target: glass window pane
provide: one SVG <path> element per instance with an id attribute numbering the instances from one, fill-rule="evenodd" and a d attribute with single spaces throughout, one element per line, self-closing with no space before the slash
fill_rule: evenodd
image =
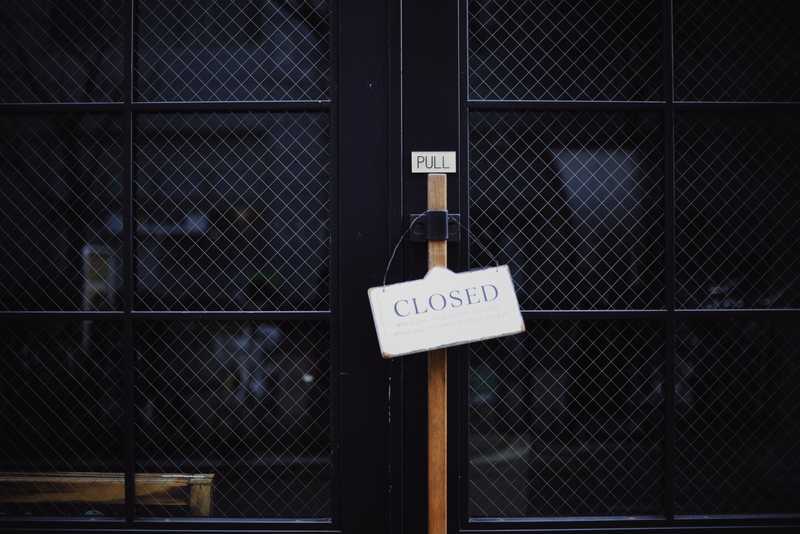
<path id="1" fill-rule="evenodd" d="M 680 322 L 676 335 L 675 399 L 676 413 L 676 508 L 679 514 L 796 513 L 800 506 L 800 365 L 800 324 L 765 319 L 744 320 Z"/>
<path id="2" fill-rule="evenodd" d="M 124 35 L 124 2 L 117 0 L 24 0 L 0 2 L 0 102 L 73 102 L 122 101 Z"/>
<path id="3" fill-rule="evenodd" d="M 0 309 L 23 310 L 104 310 L 120 308 L 122 211 L 121 196 L 122 189 L 121 134 L 118 116 L 102 114 L 78 115 L 69 114 L 47 115 L 0 115 L 0 254 L 4 258 L 0 263 Z"/>
<path id="4" fill-rule="evenodd" d="M 137 306 L 146 309 L 187 310 L 322 310 L 329 306 L 329 261 L 330 257 L 329 206 L 330 170 L 328 117 L 325 113 L 274 113 L 180 114 L 143 114 L 136 119 L 136 266 Z"/>
<path id="5" fill-rule="evenodd" d="M 800 129 L 795 118 L 762 113 L 723 116 L 703 113 L 678 115 L 676 127 L 676 299 L 678 306 L 686 308 L 751 308 L 796 307 L 800 304 L 800 151 L 797 145 Z"/>
<path id="6" fill-rule="evenodd" d="M 657 324 L 638 322 L 568 321 L 528 322 L 528 333 L 470 346 L 468 447 L 469 463 L 469 512 L 472 517 L 531 517 L 653 514 L 662 511 L 662 448 L 663 444 L 662 343 L 663 329 Z"/>
<path id="7" fill-rule="evenodd" d="M 651 0 L 608 0 L 604 1 L 574 0 L 525 0 L 512 2 L 501 0 L 470 0 L 468 9 L 469 98 L 480 100 L 657 100 L 662 98 L 662 34 L 661 5 Z"/>
<path id="8" fill-rule="evenodd" d="M 0 472 L 0 515 L 94 516 L 114 516 L 124 514 L 124 493 L 122 427 L 124 408 L 122 404 L 121 323 L 86 321 L 24 323 L 13 321 L 0 324 Z"/>
<path id="9" fill-rule="evenodd" d="M 161 0 L 139 0 L 138 4 L 137 67 L 137 83 L 138 99 L 146 101 L 231 101 L 276 100 L 319 100 L 329 97 L 330 49 L 329 9 L 326 1 L 276 2 L 268 0 L 184 2 L 165 2 Z"/>
<path id="10" fill-rule="evenodd" d="M 182 504 L 167 505 L 138 492 L 139 513 L 146 516 L 281 517 L 327 518 L 331 516 L 330 370 L 328 324 L 308 322 L 243 323 L 239 322 L 189 322 L 169 321 L 142 324 L 137 332 L 137 464 L 139 487 L 147 482 L 145 473 L 173 480 L 175 474 L 193 475 L 196 483 L 178 487 L 172 493 Z M 210 499 L 201 491 L 197 506 L 189 506 L 193 491 L 204 485 L 210 490 Z"/>
<path id="11" fill-rule="evenodd" d="M 797 101 L 800 97 L 800 31 L 800 6 L 795 2 L 780 0 L 761 0 L 757 2 L 742 0 L 721 2 L 717 0 L 674 0 L 674 14 L 675 34 L 674 44 L 676 97 L 681 100 L 694 101 Z"/>
<path id="12" fill-rule="evenodd" d="M 647 114 L 599 113 L 474 112 L 470 114 L 470 172 L 471 266 L 490 265 L 495 259 L 510 264 L 521 306 L 528 309 L 600 309 L 661 307 L 663 298 L 663 150 L 661 117 Z"/>

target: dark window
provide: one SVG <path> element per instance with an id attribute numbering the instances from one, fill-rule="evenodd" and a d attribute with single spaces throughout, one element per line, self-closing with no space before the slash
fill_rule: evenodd
<path id="1" fill-rule="evenodd" d="M 173 321 L 142 324 L 134 341 L 138 357 L 137 374 L 137 473 L 185 473 L 213 475 L 213 517 L 331 517 L 331 479 L 332 475 L 330 435 L 328 325 L 314 322 L 245 323 L 236 321 L 214 322 Z M 163 506 L 152 502 L 144 495 L 138 499 L 142 515 L 167 517 L 190 514 L 190 509 Z"/>
<path id="2" fill-rule="evenodd" d="M 0 425 L 0 473 L 0 515 L 94 516 L 123 515 L 122 501 L 111 502 L 104 498 L 89 503 L 69 498 L 84 493 L 85 479 L 117 475 L 117 498 L 121 497 L 124 450 L 122 442 L 124 413 L 122 398 L 122 362 L 123 346 L 121 322 L 77 321 L 49 322 L 10 322 L 0 326 Z"/>
<path id="3" fill-rule="evenodd" d="M 661 307 L 663 300 L 661 282 L 663 270 L 663 161 L 661 128 L 657 116 L 607 113 L 474 112 L 470 114 L 470 209 L 474 241 L 471 262 L 473 266 L 488 265 L 496 258 L 511 265 L 521 306 L 530 309 L 597 309 Z"/>
<path id="4" fill-rule="evenodd" d="M 468 12 L 469 98 L 479 100 L 658 100 L 662 90 L 661 52 L 663 36 L 659 2 L 646 0 L 580 1 L 551 0 L 543 1 L 528 0 L 515 2 L 492 0 L 469 1 Z"/>
<path id="5" fill-rule="evenodd" d="M 800 476 L 800 369 L 798 329 L 796 324 L 763 320 L 702 321 L 680 322 L 676 337 L 675 399 L 676 415 L 676 509 L 683 514 L 795 513 L 800 505 L 796 482 Z"/>
<path id="6" fill-rule="evenodd" d="M 779 0 L 761 0 L 757 2 L 738 0 L 722 2 L 711 0 L 674 0 L 675 31 L 675 65 L 676 97 L 683 101 L 797 101 L 800 96 L 800 9 L 796 3 Z"/>
<path id="7" fill-rule="evenodd" d="M 122 84 L 124 68 L 123 62 L 125 23 L 123 2 L 116 0 L 23 0 L 0 2 L 0 102 L 120 102 L 123 96 Z"/>
<path id="8" fill-rule="evenodd" d="M 470 514 L 474 517 L 508 517 L 641 514 L 656 513 L 661 507 L 663 480 L 661 469 L 663 404 L 662 331 L 658 324 L 608 321 L 527 322 L 527 334 L 474 345 L 470 350 L 469 387 L 469 408 Z"/>
<path id="9" fill-rule="evenodd" d="M 274 2 L 270 0 L 179 2 L 166 2 L 159 0 L 140 0 L 137 68 L 140 74 L 137 80 L 137 99 L 148 101 L 242 101 L 265 100 L 316 100 L 329 98 L 328 83 L 330 72 L 328 7 L 325 1 L 302 1 Z"/>
<path id="10" fill-rule="evenodd" d="M 335 320 L 332 287 L 335 181 L 330 9 L 326 1 L 175 2 L 142 0 L 136 2 L 36 1 L 2 2 L 0 15 L 0 312 L 0 515 L 210 519 L 230 518 L 330 524 L 337 521 L 333 453 L 335 384 L 331 377 Z"/>
<path id="11" fill-rule="evenodd" d="M 739 115 L 680 114 L 676 123 L 676 225 L 677 305 L 686 308 L 754 308 L 797 307 L 800 303 L 800 158 L 797 142 L 799 131 L 794 118 L 755 113 Z"/>
<path id="12" fill-rule="evenodd" d="M 320 310 L 328 308 L 330 151 L 327 113 L 233 113 L 229 114 L 148 114 L 140 116 L 136 126 L 137 307 L 152 309 Z"/>
<path id="13" fill-rule="evenodd" d="M 0 117 L 0 245 L 4 259 L 0 264 L 0 308 L 8 310 L 119 310 L 122 279 L 121 247 L 122 221 L 122 144 L 119 116 L 102 114 L 60 114 L 56 115 L 8 115 Z"/>

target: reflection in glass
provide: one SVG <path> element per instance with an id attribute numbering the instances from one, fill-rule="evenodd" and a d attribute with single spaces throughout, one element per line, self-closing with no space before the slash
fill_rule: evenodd
<path id="1" fill-rule="evenodd" d="M 122 475 L 122 419 L 121 324 L 113 322 L 76 321 L 27 323 L 13 321 L 0 325 L 0 418 L 0 515 L 99 516 L 123 514 L 124 485 Z"/>
<path id="2" fill-rule="evenodd" d="M 795 2 L 776 0 L 721 2 L 714 0 L 674 0 L 674 42 L 676 98 L 686 101 L 761 101 L 766 102 L 800 100 L 800 69 L 796 68 L 800 61 L 800 6 Z"/>
<path id="3" fill-rule="evenodd" d="M 24 115 L 0 117 L 0 246 L 4 259 L 0 264 L 0 308 L 20 310 L 103 310 L 120 308 L 119 292 L 122 278 L 120 248 L 122 230 L 121 201 L 122 176 L 120 131 L 117 117 L 103 114 L 65 115 Z"/>
<path id="4" fill-rule="evenodd" d="M 124 34 L 124 3 L 117 1 L 75 0 L 25 0 L 0 2 L 0 102 L 77 102 L 122 101 Z"/>
<path id="5" fill-rule="evenodd" d="M 529 323 L 527 334 L 477 344 L 470 350 L 468 447 L 469 461 L 469 511 L 471 517 L 533 517 L 618 515 L 658 513 L 662 507 L 662 330 L 658 324 L 608 321 L 566 321 Z"/>
<path id="6" fill-rule="evenodd" d="M 470 0 L 468 11 L 469 98 L 484 100 L 658 100 L 661 96 L 662 81 L 661 66 L 662 42 L 661 6 L 649 0 L 519 0 L 512 2 L 501 0 Z"/>
<path id="7" fill-rule="evenodd" d="M 765 308 L 796 307 L 800 305 L 800 153 L 796 141 L 800 133 L 795 119 L 761 114 L 732 116 L 680 114 L 676 124 L 676 301 L 680 308 Z"/>
<path id="8" fill-rule="evenodd" d="M 676 334 L 676 483 L 676 507 L 679 514 L 794 513 L 800 506 L 800 330 L 796 323 L 764 320 L 739 320 L 735 321 L 699 321 L 679 324 Z"/>
<path id="9" fill-rule="evenodd" d="M 137 307 L 148 309 L 319 310 L 328 307 L 329 219 L 329 196 L 328 117 L 320 113 L 232 113 L 228 114 L 149 114 L 138 117 L 136 147 L 136 257 Z"/>
<path id="10" fill-rule="evenodd" d="M 475 112 L 470 114 L 470 141 L 471 231 L 475 238 L 471 247 L 472 266 L 487 265 L 495 258 L 509 263 L 523 309 L 621 309 L 658 307 L 662 305 L 663 224 L 662 149 L 658 116 L 605 113 L 517 113 Z"/>
<path id="11" fill-rule="evenodd" d="M 271 323 L 210 322 L 194 323 L 173 321 L 145 324 L 137 335 L 138 371 L 137 470 L 142 473 L 179 473 L 205 480 L 211 496 L 206 514 L 196 511 L 202 508 L 169 507 L 142 496 L 138 498 L 141 514 L 154 516 L 207 515 L 218 517 L 330 517 L 331 477 L 328 334 L 327 325 L 315 322 Z M 189 502 L 194 484 L 187 484 L 173 493 Z"/>
<path id="12" fill-rule="evenodd" d="M 250 0 L 243 2 L 208 0 L 201 2 L 165 2 L 161 0 L 139 0 L 136 26 L 139 30 L 136 59 L 138 99 L 148 101 L 257 101 L 280 100 L 320 100 L 328 97 L 330 31 L 328 2 L 324 0 L 280 2 L 265 0 Z"/>

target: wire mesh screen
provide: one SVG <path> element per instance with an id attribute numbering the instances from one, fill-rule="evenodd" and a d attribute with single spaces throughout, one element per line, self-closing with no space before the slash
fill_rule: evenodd
<path id="1" fill-rule="evenodd" d="M 0 115 L 0 255 L 3 259 L 0 263 L 0 310 L 81 310 L 114 309 L 120 306 L 118 292 L 121 285 L 120 236 L 122 231 L 121 198 L 122 179 L 121 148 L 121 131 L 117 116 L 102 114 Z"/>
<path id="2" fill-rule="evenodd" d="M 329 193 L 330 181 L 328 114 L 283 112 L 279 113 L 179 114 L 149 114 L 138 117 L 136 140 L 137 305 L 146 309 L 324 310 L 329 304 Z"/>
<path id="3" fill-rule="evenodd" d="M 797 141 L 800 132 L 793 117 L 779 117 L 772 114 L 742 115 L 681 114 L 676 119 L 676 236 L 677 304 L 687 308 L 744 308 L 795 307 L 800 303 L 800 156 Z"/>
<path id="4" fill-rule="evenodd" d="M 241 101 L 264 100 L 318 100 L 328 98 L 330 31 L 328 6 L 326 0 L 296 0 L 281 2 L 269 0 L 181 2 L 165 2 L 161 0 L 140 0 L 138 18 L 139 31 L 137 41 L 138 99 L 153 101 Z"/>
<path id="5" fill-rule="evenodd" d="M 146 323 L 137 335 L 137 405 L 138 471 L 144 473 L 179 473 L 211 476 L 213 490 L 208 515 L 219 517 L 330 517 L 331 477 L 329 336 L 327 323 L 305 322 L 169 322 Z M 139 498 L 142 515 L 167 516 L 191 515 L 192 508 L 164 506 Z"/>
<path id="6" fill-rule="evenodd" d="M 510 264 L 521 306 L 530 309 L 655 308 L 662 304 L 663 242 L 663 163 L 661 124 L 656 116 L 616 113 L 470 112 L 469 141 L 470 220 L 472 236 L 471 265 L 488 265 L 495 257 Z"/>
<path id="7" fill-rule="evenodd" d="M 471 517 L 496 517 L 612 515 L 658 512 L 662 506 L 662 346 L 663 328 L 644 322 L 558 321 L 554 322 L 529 322 L 527 334 L 476 344 L 470 348 L 468 448 L 469 460 L 469 509 Z"/>
<path id="8" fill-rule="evenodd" d="M 796 512 L 800 506 L 800 348 L 800 331 L 796 322 L 786 323 L 764 318 L 759 320 L 747 320 L 679 323 L 676 345 L 676 510 L 685 514 L 762 513 Z"/>
<path id="9" fill-rule="evenodd" d="M 681 100 L 732 101 L 797 101 L 800 97 L 800 71 L 797 67 L 800 62 L 800 6 L 795 2 L 772 0 L 755 2 L 744 0 L 721 2 L 710 0 L 674 0 L 675 36 L 674 41 L 676 97 Z"/>
<path id="10" fill-rule="evenodd" d="M 7 322 L 0 324 L 0 473 L 0 515 L 44 515 L 77 516 L 119 515 L 123 510 L 122 446 L 121 363 L 121 323 L 85 321 L 49 322 Z M 89 476 L 96 478 L 115 478 L 116 482 L 102 499 L 92 499 L 91 488 L 85 483 Z"/>
<path id="11" fill-rule="evenodd" d="M 77 102 L 120 101 L 122 97 L 124 34 L 123 2 L 116 0 L 72 0 L 68 2 L 55 0 L 0 1 L 0 102 Z"/>
<path id="12" fill-rule="evenodd" d="M 479 100 L 645 100 L 660 99 L 662 88 L 661 60 L 663 35 L 660 3 L 646 0 L 580 1 L 554 0 L 542 1 L 470 0 L 468 7 L 468 30 L 469 98 Z"/>

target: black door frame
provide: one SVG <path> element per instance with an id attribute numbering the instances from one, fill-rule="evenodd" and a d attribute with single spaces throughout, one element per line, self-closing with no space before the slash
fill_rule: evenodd
<path id="1" fill-rule="evenodd" d="M 73 518 L 0 518 L 0 531 L 27 532 L 233 532 L 376 533 L 386 529 L 389 484 L 387 367 L 380 358 L 371 325 L 366 289 L 379 283 L 387 248 L 388 101 L 387 64 L 388 3 L 359 0 L 331 0 L 329 4 L 331 75 L 331 98 L 325 101 L 187 102 L 137 102 L 134 97 L 134 65 L 137 0 L 123 0 L 124 27 L 123 101 L 112 103 L 0 103 L 0 114 L 111 113 L 118 118 L 123 134 L 123 308 L 119 311 L 2 311 L 0 320 L 22 323 L 33 320 L 70 321 L 105 319 L 124 323 L 124 450 L 126 517 L 113 519 Z M 259 319 L 324 320 L 331 325 L 331 398 L 333 477 L 331 522 L 272 519 L 156 519 L 136 518 L 134 476 L 136 471 L 133 325 L 136 320 L 153 319 Z M 133 215 L 135 114 L 161 112 L 190 112 L 307 111 L 328 111 L 330 118 L 332 185 L 330 288 L 333 296 L 329 312 L 232 311 L 228 312 L 156 312 L 134 310 L 134 242 Z"/>
<path id="2" fill-rule="evenodd" d="M 390 132 L 391 234 L 396 240 L 408 224 L 408 214 L 425 211 L 425 179 L 409 172 L 411 150 L 458 150 L 458 173 L 448 176 L 448 203 L 451 212 L 460 212 L 464 226 L 459 244 L 451 244 L 448 256 L 451 270 L 469 268 L 469 162 L 468 115 L 471 110 L 596 111 L 648 111 L 660 114 L 663 121 L 664 189 L 664 276 L 664 308 L 654 310 L 524 311 L 525 320 L 542 319 L 648 319 L 664 326 L 664 517 L 624 518 L 626 517 L 471 521 L 468 515 L 467 426 L 468 378 L 469 364 L 465 349 L 449 349 L 448 486 L 448 531 L 475 534 L 537 532 L 670 532 L 799 529 L 798 516 L 768 515 L 677 517 L 674 511 L 674 386 L 675 322 L 680 319 L 704 319 L 758 316 L 762 318 L 798 318 L 798 310 L 680 310 L 675 307 L 674 152 L 675 112 L 719 112 L 752 113 L 800 110 L 798 103 L 730 103 L 676 102 L 673 49 L 673 0 L 661 0 L 663 91 L 662 100 L 645 102 L 605 101 L 470 101 L 467 94 L 467 12 L 469 0 L 444 0 L 424 2 L 401 1 L 390 16 L 390 64 L 401 68 L 391 68 L 391 108 L 389 125 L 402 125 L 402 133 Z M 391 509 L 393 534 L 427 531 L 426 454 L 426 362 L 423 356 L 409 356 L 392 363 L 391 382 L 400 393 L 392 396 L 393 488 Z M 392 280 L 417 278 L 426 271 L 426 247 L 413 244 L 405 246 L 403 268 L 394 267 L 391 272 Z"/>

